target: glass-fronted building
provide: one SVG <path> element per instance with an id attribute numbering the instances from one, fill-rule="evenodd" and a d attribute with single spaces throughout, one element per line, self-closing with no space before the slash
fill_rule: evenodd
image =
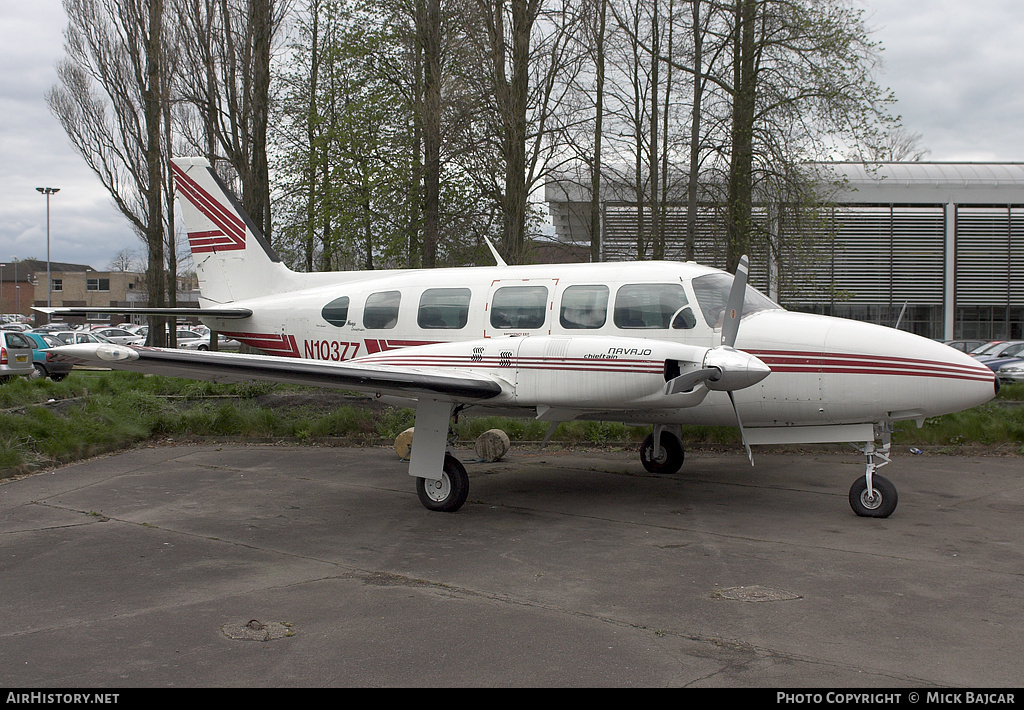
<path id="1" fill-rule="evenodd" d="M 893 325 L 902 316 L 900 327 L 931 338 L 1024 338 L 1024 163 L 964 163 L 908 162 L 904 163 L 823 163 L 809 166 L 819 174 L 827 201 L 812 220 L 802 220 L 799 235 L 772 216 L 786 210 L 759 205 L 760 224 L 769 226 L 761 239 L 752 238 L 751 281 L 789 308 Z M 623 185 L 610 185 L 602 198 L 601 259 L 612 261 L 637 258 L 639 210 Z M 589 242 L 589 190 L 566 181 L 548 183 L 546 195 L 558 239 L 578 243 Z M 724 231 L 718 205 L 704 203 L 699 206 L 694 260 L 716 266 L 724 266 Z M 672 200 L 661 217 L 667 259 L 683 259 L 686 216 L 685 202 Z"/>

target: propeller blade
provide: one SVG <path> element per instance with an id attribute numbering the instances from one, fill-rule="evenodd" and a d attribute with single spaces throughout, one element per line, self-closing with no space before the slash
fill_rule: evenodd
<path id="1" fill-rule="evenodd" d="M 752 451 L 747 441 L 740 416 L 733 393 L 731 390 L 727 392 L 733 407 L 736 418 L 737 424 L 739 428 L 742 442 L 746 450 L 750 462 L 752 466 L 754 465 Z"/>
<path id="2" fill-rule="evenodd" d="M 739 261 L 726 307 L 722 329 L 721 345 L 734 347 L 738 332 L 739 324 L 742 313 L 749 268 L 747 255 L 742 255 Z"/>

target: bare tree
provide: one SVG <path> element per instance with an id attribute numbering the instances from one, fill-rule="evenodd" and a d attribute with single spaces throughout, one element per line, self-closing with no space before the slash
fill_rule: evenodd
<path id="1" fill-rule="evenodd" d="M 864 162 L 879 162 L 920 161 L 932 151 L 921 145 L 923 137 L 920 132 L 911 132 L 900 125 L 893 129 L 880 135 L 863 145 L 854 149 L 849 152 L 849 159 Z"/>
<path id="2" fill-rule="evenodd" d="M 125 248 L 117 252 L 112 259 L 108 267 L 109 271 L 124 272 L 134 272 L 138 269 L 137 255 L 133 250 Z"/>
<path id="3" fill-rule="evenodd" d="M 164 0 L 63 0 L 69 21 L 65 36 L 66 58 L 57 66 L 60 83 L 49 92 L 46 100 L 76 149 L 107 190 L 120 212 L 127 218 L 148 248 L 147 281 L 150 307 L 166 306 L 164 218 L 164 183 L 167 158 L 162 107 L 167 98 L 164 35 Z M 163 329 L 151 329 L 153 345 L 165 345 Z"/>
<path id="4" fill-rule="evenodd" d="M 242 205 L 269 239 L 271 231 L 270 179 L 267 146 L 269 120 L 272 46 L 288 5 L 287 0 L 173 0 L 180 23 L 178 42 L 182 55 L 180 90 L 184 99 L 199 112 L 205 133 L 205 147 L 210 157 L 223 156 L 239 178 L 242 188 Z"/>
<path id="5" fill-rule="evenodd" d="M 576 52 L 577 43 L 570 41 L 582 18 L 575 3 L 569 0 L 475 0 L 476 13 L 467 20 L 467 41 L 474 43 L 482 60 L 480 90 L 489 103 L 481 109 L 488 118 L 488 132 L 497 137 L 494 154 L 501 166 L 499 184 L 494 187 L 503 220 L 503 249 L 508 260 L 520 264 L 526 257 L 526 241 L 530 193 L 551 168 L 556 149 L 552 143 L 551 121 L 573 76 L 578 70 L 580 55 Z"/>

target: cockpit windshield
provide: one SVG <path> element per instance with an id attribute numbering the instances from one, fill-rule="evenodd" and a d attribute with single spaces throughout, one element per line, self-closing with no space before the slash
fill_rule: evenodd
<path id="1" fill-rule="evenodd" d="M 699 306 L 708 325 L 714 328 L 722 327 L 724 313 L 734 279 L 731 275 L 724 273 L 712 273 L 692 279 L 692 286 Z M 763 294 L 748 285 L 745 291 L 743 310 L 743 315 L 762 310 L 781 309 L 781 307 Z"/>

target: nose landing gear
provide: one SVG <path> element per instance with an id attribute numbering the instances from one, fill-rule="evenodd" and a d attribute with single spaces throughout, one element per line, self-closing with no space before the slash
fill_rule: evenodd
<path id="1" fill-rule="evenodd" d="M 898 498 L 896 487 L 885 477 L 874 474 L 877 469 L 890 463 L 889 453 L 891 445 L 892 424 L 888 421 L 875 425 L 875 436 L 881 440 L 881 447 L 876 447 L 874 441 L 866 442 L 863 447 L 856 447 L 867 457 L 865 475 L 854 481 L 849 493 L 849 501 L 852 509 L 858 516 L 865 517 L 886 518 L 890 516 L 897 506 Z"/>

